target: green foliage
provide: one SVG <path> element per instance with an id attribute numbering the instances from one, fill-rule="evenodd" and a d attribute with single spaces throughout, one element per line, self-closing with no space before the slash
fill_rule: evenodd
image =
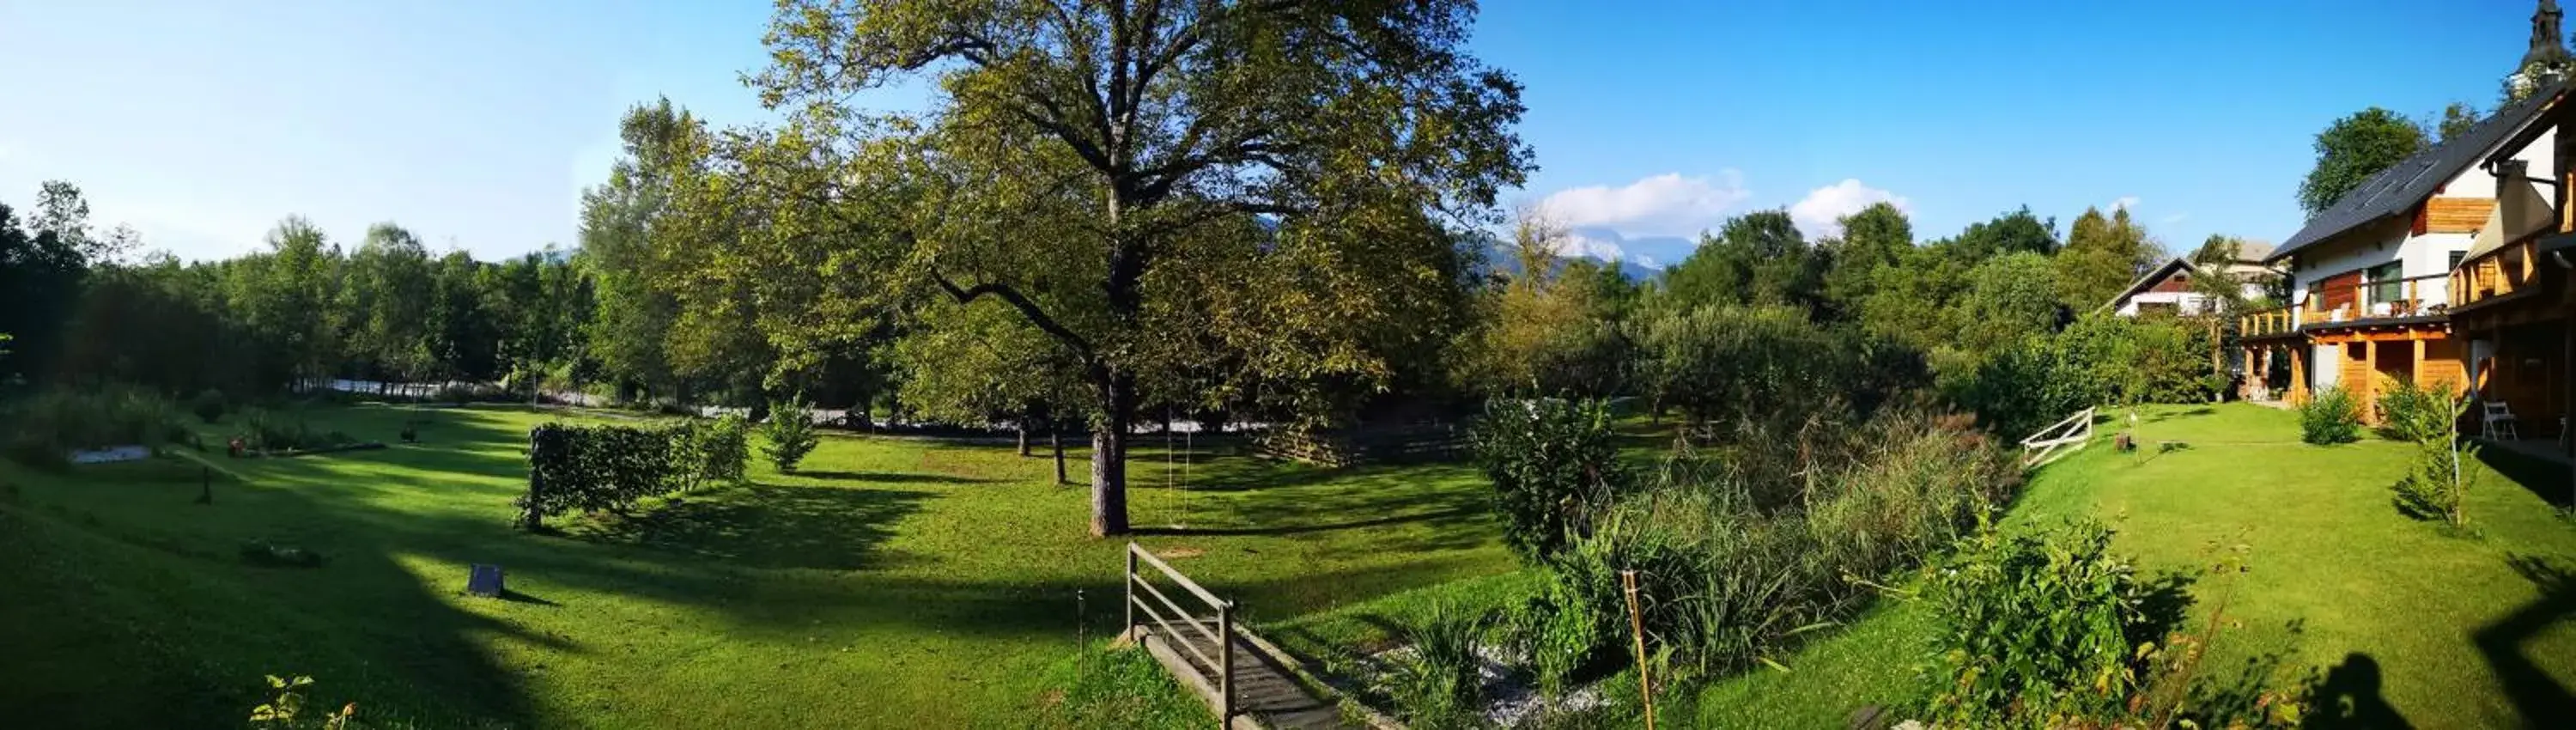
<path id="1" fill-rule="evenodd" d="M 2056 255 L 2057 281 L 2061 302 L 2075 312 L 2092 312 L 2103 306 L 2141 276 L 2146 269 L 2158 263 L 2161 253 L 2149 239 L 2143 227 L 2133 220 L 2129 211 L 2123 206 L 2106 215 L 2090 207 L 2072 224 L 2065 248 Z"/>
<path id="2" fill-rule="evenodd" d="M 2423 387 L 2410 381 L 2390 379 L 2379 400 L 2385 436 L 2413 443 L 2415 453 L 2406 475 L 2394 485 L 2395 501 L 2401 512 L 2419 519 L 2440 519 L 2456 527 L 2467 523 L 2463 506 L 2478 471 L 2465 465 L 2479 448 L 2474 443 L 2458 438 L 2457 423 L 2467 415 L 2469 400 L 2466 394 L 2453 394 L 2447 386 Z"/>
<path id="3" fill-rule="evenodd" d="M 1960 323 L 1956 345 L 1976 354 L 1994 352 L 2032 336 L 2052 333 L 2064 317 L 2056 289 L 2057 268 L 2047 256 L 2030 252 L 2015 252 L 1992 257 L 1968 273 L 1968 286 L 1958 303 Z"/>
<path id="4" fill-rule="evenodd" d="M 1648 641 L 1684 676 L 1710 677 L 1749 668 L 1780 652 L 1798 636 L 1844 619 L 1866 604 L 1871 595 L 1860 579 L 1880 578 L 1903 569 L 1958 538 L 2014 489 L 2018 472 L 2012 460 L 1961 420 L 1896 411 L 1855 432 L 1849 449 L 1818 455 L 1790 505 L 1774 512 L 1757 508 L 1755 494 L 1782 491 L 1779 486 L 1748 483 L 1730 469 L 1667 468 L 1659 485 L 1608 507 L 1551 564 L 1555 585 L 1537 600 L 1549 610 L 1588 617 L 1589 624 L 1556 628 L 1566 639 L 1589 636 L 1600 642 L 1590 649 L 1614 657 L 1630 656 L 1620 570 L 1638 571 Z M 1560 649 L 1559 663 L 1577 666 L 1592 655 Z"/>
<path id="5" fill-rule="evenodd" d="M 612 425 L 576 425 L 549 423 L 532 428 L 529 435 L 529 490 L 516 504 L 522 508 L 521 527 L 540 529 L 542 519 L 574 510 L 624 512 L 644 497 L 669 491 L 673 474 L 686 471 L 675 460 L 672 430 Z"/>
<path id="6" fill-rule="evenodd" d="M 1972 411 L 1995 433 L 2020 438 L 2087 407 L 2152 403 L 2202 403 L 2222 385 L 2207 365 L 2209 331 L 2195 323 L 2163 318 L 2129 318 L 2096 313 L 2051 336 L 2031 336 L 1980 361 L 1945 369 L 1939 389 L 1950 402 Z"/>
<path id="7" fill-rule="evenodd" d="M 1401 627 L 1396 636 L 1407 653 L 1395 661 L 1396 666 L 1386 679 L 1385 693 L 1396 700 L 1410 726 L 1430 728 L 1471 728 L 1480 717 L 1482 691 L 1481 660 L 1476 645 L 1490 622 L 1472 610 L 1445 603 L 1434 603 L 1423 617 Z"/>
<path id="8" fill-rule="evenodd" d="M 1867 302 L 1879 294 L 1882 279 L 1891 268 L 1903 266 L 1915 246 L 1913 228 L 1905 213 L 1891 203 L 1879 202 L 1838 220 L 1842 236 L 1819 243 L 1831 264 L 1824 278 L 1825 298 L 1835 303 L 1844 317 L 1856 317 L 1862 314 Z"/>
<path id="9" fill-rule="evenodd" d="M 2098 523 L 2080 522 L 2041 534 L 1981 534 L 1957 556 L 1924 571 L 1924 595 L 1941 624 L 1921 673 L 1924 693 L 1915 711 L 1934 727 L 2058 727 L 2078 718 L 2111 718 L 2127 710 L 2122 704 L 2140 684 L 2141 660 L 2156 636 L 2141 605 L 2148 594 L 2130 561 L 2109 552 L 2112 532 Z"/>
<path id="10" fill-rule="evenodd" d="M 1807 242 L 1786 210 L 1763 210 L 1735 217 L 1725 222 L 1714 237 L 1706 236 L 1688 258 L 1669 269 L 1664 276 L 1665 289 L 1673 302 L 1684 308 L 1740 304 L 1789 305 L 1805 310 L 1815 308 L 1822 298 L 1826 260 Z"/>
<path id="11" fill-rule="evenodd" d="M 325 713 L 317 717 L 306 714 L 306 695 L 314 682 L 310 676 L 296 676 L 289 680 L 275 675 L 267 675 L 266 680 L 275 697 L 251 710 L 248 721 L 252 727 L 267 730 L 301 730 L 307 728 L 317 728 L 321 730 L 342 730 L 359 727 L 355 722 L 356 702 L 347 703 L 340 710 Z"/>
<path id="12" fill-rule="evenodd" d="M 221 390 L 209 389 L 199 392 L 190 402 L 190 411 L 208 425 L 217 423 L 230 407 Z"/>
<path id="13" fill-rule="evenodd" d="M 2014 211 L 2004 213 L 1988 221 L 1973 224 L 1950 244 L 1956 249 L 1953 255 L 1973 265 L 1990 257 L 2014 253 L 2056 254 L 2060 247 L 2055 218 L 2042 219 L 2034 215 L 2026 205 Z"/>
<path id="14" fill-rule="evenodd" d="M 763 453 L 782 473 L 793 473 L 798 465 L 818 444 L 819 440 L 810 410 L 800 394 L 785 401 L 771 402 L 769 417 L 761 426 L 765 442 L 762 448 Z"/>
<path id="15" fill-rule="evenodd" d="M 2299 186 L 2296 199 L 2311 218 L 2331 207 L 2346 194 L 2374 175 L 2416 153 L 2427 145 L 2426 134 L 2422 128 L 2402 115 L 2379 107 L 2372 107 L 2333 122 L 2315 138 L 2316 163 Z"/>
<path id="16" fill-rule="evenodd" d="M 1650 395 L 1661 404 L 1676 407 L 1696 421 L 1717 423 L 1799 421 L 1813 414 L 1866 413 L 1924 380 L 1920 357 L 1902 346 L 1844 327 L 1818 327 L 1796 308 L 1775 305 L 1751 307 L 1715 306 L 1645 313 L 1632 323 L 1641 353 L 1640 375 Z"/>
<path id="17" fill-rule="evenodd" d="M 745 478 L 745 469 L 749 456 L 748 436 L 749 426 L 741 416 L 727 414 L 708 421 L 689 420 L 671 428 L 668 434 L 674 467 L 671 482 L 672 492 L 692 492 L 711 484 L 741 484 Z"/>
<path id="18" fill-rule="evenodd" d="M 1543 561 L 1563 547 L 1571 529 L 1583 523 L 1591 509 L 1606 503 L 1628 488 L 1632 476 L 1620 459 L 1612 413 L 1604 400 L 1493 400 L 1475 426 L 1472 437 L 1480 466 L 1494 486 L 1496 510 L 1504 517 L 1504 542 L 1527 561 Z"/>
<path id="19" fill-rule="evenodd" d="M 2358 399 L 2342 387 L 2335 386 L 2316 393 L 2305 403 L 2299 407 L 2302 440 L 2308 444 L 2329 445 L 2348 443 L 2358 440 L 2361 429 L 2361 411 Z"/>

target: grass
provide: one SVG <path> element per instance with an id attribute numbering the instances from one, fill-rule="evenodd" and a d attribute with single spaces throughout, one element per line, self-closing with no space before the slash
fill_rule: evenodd
<path id="1" fill-rule="evenodd" d="M 2576 714 L 2576 526 L 2539 495 L 2565 495 L 2565 469 L 2496 459 L 2485 465 L 2467 503 L 2472 530 L 2465 534 L 2399 515 L 2389 488 L 2403 472 L 2410 447 L 2373 438 L 2333 448 L 2300 444 L 2294 413 L 2232 403 L 2208 408 L 2155 408 L 2143 413 L 2141 437 L 2151 448 L 2134 455 L 2106 448 L 2117 422 L 2098 427 L 2105 441 L 2039 471 L 2006 518 L 2005 529 L 2027 529 L 2081 516 L 2101 517 L 2120 531 L 2114 549 L 2137 557 L 2149 572 L 2188 569 L 2212 559 L 2211 545 L 2250 545 L 2250 572 L 2242 576 L 2227 614 L 2239 627 L 2222 632 L 2206 666 L 2222 674 L 2277 663 L 2294 675 L 2286 685 L 2310 684 L 2321 689 L 2320 726 L 2447 728 L 2545 726 Z M 1788 663 L 1790 672 L 1759 672 L 1710 686 L 1700 704 L 1702 725 L 1712 727 L 1840 727 L 1859 705 L 1896 701 L 1907 694 L 1931 618 L 1900 602 L 1803 648 Z M 2158 454 L 2151 445 L 2158 440 L 2186 441 L 2190 448 Z M 2521 484 L 2496 472 L 2499 466 L 2523 479 Z"/>
<path id="2" fill-rule="evenodd" d="M 511 532 L 512 498 L 523 492 L 527 428 L 561 416 L 506 408 L 432 409 L 361 407 L 314 410 L 313 426 L 389 442 L 406 419 L 427 419 L 420 444 L 314 458 L 207 461 L 220 472 L 213 506 L 196 506 L 199 468 L 171 459 L 42 475 L 0 463 L 0 552 L 12 567 L 0 573 L 0 716 L 46 718 L 49 726 L 201 727 L 237 724 L 262 699 L 262 674 L 312 674 L 317 707 L 355 700 L 368 720 L 431 727 L 970 727 L 1087 724 L 1099 717 L 1134 717 L 1143 726 L 1203 724 L 1205 711 L 1137 676 L 1135 663 L 1086 648 L 1117 630 L 1122 541 L 1084 536 L 1088 490 L 1055 486 L 1047 459 L 1015 457 L 1009 447 L 830 435 L 794 476 L 753 465 L 751 485 L 700 492 L 622 519 L 557 519 L 564 536 Z M 1439 465 L 1328 471 L 1198 451 L 1183 490 L 1160 450 L 1139 447 L 1130 466 L 1132 513 L 1145 544 L 1238 605 L 1255 624 L 1278 622 L 1422 586 L 1513 570 L 1485 510 L 1482 483 L 1468 467 Z M 329 562 L 319 569 L 252 567 L 236 556 L 252 540 L 319 551 Z M 504 565 L 512 595 L 498 601 L 459 594 L 470 563 Z M 217 445 L 230 426 L 197 426 Z"/>

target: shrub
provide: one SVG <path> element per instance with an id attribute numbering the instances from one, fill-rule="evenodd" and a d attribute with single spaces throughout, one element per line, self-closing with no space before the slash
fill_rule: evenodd
<path id="1" fill-rule="evenodd" d="M 1475 646 L 1486 622 L 1474 612 L 1436 602 L 1422 619 L 1402 627 L 1397 636 L 1411 651 L 1397 660 L 1385 691 L 1403 709 L 1409 724 L 1418 727 L 1462 727 L 1470 725 L 1480 712 L 1482 683 L 1481 660 Z"/>
<path id="2" fill-rule="evenodd" d="M 2401 512 L 2419 519 L 2441 519 L 2455 526 L 2466 524 L 2462 504 L 2475 472 L 2463 467 L 2466 460 L 2474 456 L 2476 446 L 2457 438 L 2457 423 L 2466 413 L 2468 399 L 2453 395 L 2447 387 L 2425 388 L 2399 381 L 2381 398 L 2385 435 L 2415 444 L 2415 456 L 2406 475 L 2394 487 L 2396 503 Z"/>
<path id="3" fill-rule="evenodd" d="M 191 401 L 190 410 L 206 424 L 216 424 L 229 408 L 224 396 L 219 390 L 208 389 L 198 393 Z"/>
<path id="4" fill-rule="evenodd" d="M 2424 387 L 2407 380 L 2378 376 L 2381 394 L 2376 404 L 2380 417 L 2380 434 L 2388 439 L 2412 442 L 2419 442 L 2438 437 L 2445 437 L 2452 432 L 2450 407 L 2453 397 L 2448 386 Z"/>
<path id="5" fill-rule="evenodd" d="M 2317 393 L 2299 408 L 2303 441 L 2310 444 L 2327 445 L 2349 443 L 2359 438 L 2361 413 L 2357 399 L 2339 385 Z"/>
<path id="6" fill-rule="evenodd" d="M 1495 488 L 1495 505 L 1504 518 L 1504 542 L 1527 561 L 1537 562 L 1555 553 L 1564 545 L 1570 529 L 1582 523 L 1589 509 L 1607 503 L 1625 489 L 1630 477 L 1619 459 L 1611 411 L 1603 400 L 1492 401 L 1470 434 L 1481 467 Z"/>
<path id="7" fill-rule="evenodd" d="M 803 458 L 816 448 L 819 442 L 810 408 L 800 394 L 786 401 L 772 401 L 768 420 L 764 423 L 763 434 L 767 442 L 762 450 L 781 473 L 793 473 Z"/>
<path id="8" fill-rule="evenodd" d="M 2054 727 L 2071 718 L 2105 718 L 2126 711 L 2125 701 L 2139 685 L 2139 659 L 2156 632 L 2140 607 L 2147 593 L 2130 562 L 2109 552 L 2112 532 L 2098 523 L 2080 522 L 2043 534 L 2005 536 L 1985 532 L 1956 557 L 1926 572 L 1925 595 L 1941 624 L 1921 673 L 1925 688 L 1917 710 L 1934 727 Z"/>

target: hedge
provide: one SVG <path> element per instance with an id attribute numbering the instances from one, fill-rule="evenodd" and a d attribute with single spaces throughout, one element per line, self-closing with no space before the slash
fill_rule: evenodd
<path id="1" fill-rule="evenodd" d="M 543 518 L 571 511 L 625 511 L 643 497 L 693 490 L 710 482 L 741 482 L 748 449 L 740 422 L 691 423 L 659 428 L 607 425 L 585 426 L 549 422 L 530 430 L 530 476 L 528 493 L 519 500 L 521 528 L 541 530 Z"/>

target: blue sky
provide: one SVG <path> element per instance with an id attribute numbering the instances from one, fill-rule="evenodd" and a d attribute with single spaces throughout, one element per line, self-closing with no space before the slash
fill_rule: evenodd
<path id="1" fill-rule="evenodd" d="M 2310 138 L 2331 119 L 2373 104 L 2420 116 L 2456 99 L 2488 106 L 2525 45 L 2532 0 L 2321 0 L 2102 2 L 1791 2 L 1700 0 L 1613 3 L 1489 1 L 1472 46 L 1527 84 L 1524 134 L 1542 166 L 1520 198 L 1539 202 L 1590 240 L 1670 264 L 1688 248 L 1658 236 L 1687 235 L 1749 210 L 1791 206 L 1811 227 L 1870 200 L 1899 199 L 1928 239 L 2023 204 L 2065 223 L 2086 207 L 2126 202 L 2158 238 L 2181 249 L 2214 232 L 2279 241 L 2300 223 L 2292 192 L 2311 161 Z M 454 244 L 488 259 L 575 241 L 579 190 L 602 179 L 616 152 L 616 118 L 627 106 L 662 93 L 720 123 L 752 123 L 763 115 L 736 75 L 762 65 L 767 3 L 555 1 L 163 3 L 0 0 L 0 73 L 11 111 L 0 115 L 0 200 L 23 208 L 42 179 L 72 179 L 90 195 L 98 224 L 132 223 L 150 246 L 201 259 L 254 251 L 278 217 L 301 213 L 350 242 L 372 221 L 400 221 L 439 248 Z"/>

